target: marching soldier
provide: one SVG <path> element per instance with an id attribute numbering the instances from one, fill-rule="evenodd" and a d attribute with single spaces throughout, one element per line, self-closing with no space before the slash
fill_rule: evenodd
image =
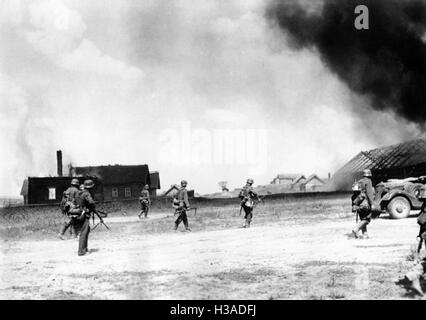
<path id="1" fill-rule="evenodd" d="M 420 278 L 426 274 L 426 257 L 425 257 L 404 276 L 410 283 L 412 289 L 422 296 L 425 296 L 421 286 L 420 282 Z M 420 228 L 418 236 L 419 240 L 419 243 L 417 251 L 419 255 L 421 250 L 423 242 L 426 242 L 426 189 L 423 188 L 419 197 L 419 200 L 424 201 L 421 208 L 420 213 L 417 219 L 417 224 L 418 222 Z"/>
<path id="2" fill-rule="evenodd" d="M 418 264 L 405 275 L 405 277 L 411 284 L 411 288 L 419 294 L 419 295 L 424 296 L 424 293 L 421 286 L 420 282 L 420 278 L 426 274 L 426 257 L 424 257 Z"/>
<path id="3" fill-rule="evenodd" d="M 64 193 L 62 203 L 62 207 L 63 213 L 67 215 L 68 219 L 62 226 L 58 235 L 61 240 L 65 240 L 64 236 L 67 229 L 71 226 L 71 231 L 74 231 L 74 236 L 77 237 L 76 222 L 75 217 L 69 214 L 73 207 L 76 206 L 76 202 L 79 195 L 79 180 L 75 178 L 71 180 L 71 185 Z"/>
<path id="4" fill-rule="evenodd" d="M 245 214 L 244 218 L 245 220 L 245 224 L 241 227 L 245 228 L 249 228 L 252 220 L 253 215 L 253 211 L 255 200 L 259 199 L 258 194 L 254 191 L 252 186 L 254 182 L 253 179 L 248 179 L 245 186 L 242 189 L 239 194 L 239 197 L 241 201 L 241 208 L 244 210 Z"/>
<path id="5" fill-rule="evenodd" d="M 181 187 L 178 191 L 173 201 L 173 206 L 176 210 L 175 211 L 175 215 L 178 215 L 177 220 L 176 218 L 174 230 L 176 231 L 177 230 L 180 223 L 183 222 L 186 230 L 191 232 L 191 230 L 188 225 L 187 210 L 190 209 L 190 203 L 189 205 L 188 195 L 186 187 L 187 185 L 187 181 L 182 179 L 181 183 Z"/>
<path id="6" fill-rule="evenodd" d="M 151 203 L 150 198 L 149 189 L 149 185 L 146 184 L 141 192 L 141 197 L 140 195 L 139 199 L 141 206 L 141 210 L 138 216 L 140 219 L 143 214 L 146 219 L 150 208 Z"/>
<path id="7" fill-rule="evenodd" d="M 78 203 L 80 207 L 83 210 L 80 216 L 79 220 L 80 230 L 81 230 L 79 240 L 78 255 L 80 256 L 85 255 L 88 251 L 88 238 L 90 231 L 90 220 L 91 214 L 93 214 L 96 210 L 95 206 L 95 202 L 93 198 L 93 192 L 94 182 L 89 179 L 84 181 L 84 189 L 79 196 Z"/>
<path id="8" fill-rule="evenodd" d="M 371 179 L 372 175 L 370 169 L 363 170 L 363 179 L 359 180 L 356 187 L 358 188 L 359 194 L 352 202 L 353 205 L 352 210 L 357 213 L 361 221 L 358 223 L 352 231 L 353 234 L 356 239 L 360 237 L 359 231 L 362 231 L 362 238 L 369 238 L 367 231 L 367 225 L 371 222 L 371 218 L 373 213 L 374 197 L 374 190 Z"/>

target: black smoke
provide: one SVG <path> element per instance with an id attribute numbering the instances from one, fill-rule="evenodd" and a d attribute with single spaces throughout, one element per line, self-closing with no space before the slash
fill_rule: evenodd
<path id="1" fill-rule="evenodd" d="M 267 16 L 270 21 L 287 35 L 290 42 L 296 49 L 308 48 L 318 52 L 324 64 L 345 83 L 353 91 L 371 99 L 371 106 L 375 109 L 385 111 L 391 110 L 406 119 L 423 126 L 426 121 L 426 0 L 312 0 L 311 2 L 291 0 L 272 1 L 267 10 Z M 369 12 L 369 30 L 357 30 L 354 26 L 356 5 L 367 5 Z M 307 4 L 316 2 L 317 6 L 313 8 Z"/>

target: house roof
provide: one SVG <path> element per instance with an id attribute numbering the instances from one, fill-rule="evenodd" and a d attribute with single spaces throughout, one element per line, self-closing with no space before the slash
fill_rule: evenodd
<path id="1" fill-rule="evenodd" d="M 304 183 L 305 184 L 306 184 L 315 179 L 322 183 L 323 184 L 325 184 L 325 181 L 317 176 L 316 174 L 313 174 L 309 176 Z"/>
<path id="2" fill-rule="evenodd" d="M 336 172 L 336 175 L 346 172 L 359 172 L 365 169 L 376 170 L 380 170 L 394 168 L 411 166 L 426 162 L 426 140 L 422 139 L 417 139 L 402 143 L 366 151 L 362 151 L 352 159 L 344 166 Z"/>
<path id="3" fill-rule="evenodd" d="M 167 196 L 168 194 L 174 190 L 176 190 L 176 191 L 180 189 L 179 185 L 175 184 L 173 185 L 171 185 L 169 189 L 163 194 L 163 196 Z"/>
<path id="4" fill-rule="evenodd" d="M 151 182 L 150 186 L 153 190 L 153 188 L 157 189 L 161 189 L 160 183 L 159 172 L 157 171 L 153 171 L 149 173 L 150 177 L 150 180 Z"/>
<path id="5" fill-rule="evenodd" d="M 295 179 L 301 176 L 303 176 L 303 174 L 299 173 L 297 174 L 278 174 L 276 178 L 281 179 Z"/>
<path id="6" fill-rule="evenodd" d="M 102 180 L 105 185 L 119 184 L 136 183 L 148 184 L 151 185 L 150 181 L 150 177 L 148 165 L 144 164 L 145 165 L 118 165 L 78 167 L 73 167 L 74 174 L 77 176 L 95 176 Z"/>

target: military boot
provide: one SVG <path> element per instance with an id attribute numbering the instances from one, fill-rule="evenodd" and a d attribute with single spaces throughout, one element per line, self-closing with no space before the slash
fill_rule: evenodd
<path id="1" fill-rule="evenodd" d="M 420 277 L 419 279 L 418 277 L 414 279 L 411 284 L 411 288 L 419 294 L 419 295 L 424 296 L 424 294 L 422 290 L 420 282 Z"/>
<path id="2" fill-rule="evenodd" d="M 361 221 L 352 231 L 353 234 L 356 239 L 359 238 L 359 234 L 358 236 L 359 231 L 365 227 L 368 223 L 367 221 Z"/>

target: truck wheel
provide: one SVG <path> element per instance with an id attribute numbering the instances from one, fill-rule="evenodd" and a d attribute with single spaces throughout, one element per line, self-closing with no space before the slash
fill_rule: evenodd
<path id="1" fill-rule="evenodd" d="M 405 198 L 400 196 L 397 196 L 390 201 L 387 207 L 387 211 L 388 211 L 390 216 L 394 219 L 401 219 L 406 218 L 409 216 L 411 208 L 410 202 Z"/>

